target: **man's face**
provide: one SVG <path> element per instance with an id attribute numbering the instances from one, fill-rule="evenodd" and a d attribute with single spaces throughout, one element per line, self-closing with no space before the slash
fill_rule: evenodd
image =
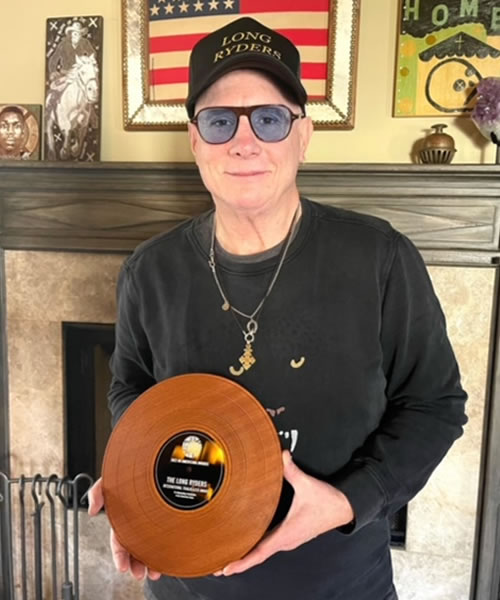
<path id="1" fill-rule="evenodd" d="M 24 119 L 17 113 L 8 111 L 3 113 L 0 117 L 0 148 L 7 154 L 14 154 L 20 151 L 24 140 Z"/>
<path id="2" fill-rule="evenodd" d="M 78 44 L 82 37 L 80 32 L 78 31 L 72 31 L 71 34 L 71 41 L 73 46 L 75 46 Z"/>
<path id="3" fill-rule="evenodd" d="M 224 144 L 208 144 L 201 137 L 195 125 L 189 124 L 191 147 L 205 185 L 210 192 L 217 206 L 224 206 L 238 211 L 258 213 L 270 209 L 276 204 L 296 199 L 296 176 L 299 164 L 303 159 L 312 131 L 312 124 L 309 118 L 294 120 L 289 136 L 282 141 L 273 143 L 262 142 L 254 135 L 247 117 L 241 115 L 238 128 L 233 138 Z M 257 72 L 248 70 L 238 70 L 221 77 L 203 94 L 196 105 L 195 114 L 202 108 L 218 106 L 249 106 L 265 104 L 282 104 L 289 107 L 294 114 L 302 113 L 301 108 L 284 98 L 279 89 L 266 77 Z"/>

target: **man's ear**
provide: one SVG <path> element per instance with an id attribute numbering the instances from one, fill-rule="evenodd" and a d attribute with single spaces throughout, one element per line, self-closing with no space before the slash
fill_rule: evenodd
<path id="1" fill-rule="evenodd" d="M 300 161 L 304 162 L 306 158 L 306 152 L 309 145 L 310 141 L 313 131 L 313 123 L 310 117 L 306 116 L 306 117 L 300 120 Z"/>
<path id="2" fill-rule="evenodd" d="M 199 141 L 199 137 L 197 129 L 195 125 L 191 123 L 188 123 L 188 132 L 190 144 L 191 151 L 194 156 L 196 157 L 196 155 L 197 145 Z"/>

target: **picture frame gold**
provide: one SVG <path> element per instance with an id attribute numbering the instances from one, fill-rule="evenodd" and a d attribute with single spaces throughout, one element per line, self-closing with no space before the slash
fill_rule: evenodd
<path id="1" fill-rule="evenodd" d="M 151 97 L 149 79 L 148 20 L 149 0 L 122 0 L 123 113 L 124 130 L 181 130 L 186 128 L 188 120 L 183 101 L 156 101 Z M 354 127 L 358 40 L 359 26 L 360 0 L 329 0 L 327 63 L 327 74 L 324 95 L 307 103 L 306 112 L 313 120 L 316 129 L 332 130 L 339 129 L 350 129 Z"/>

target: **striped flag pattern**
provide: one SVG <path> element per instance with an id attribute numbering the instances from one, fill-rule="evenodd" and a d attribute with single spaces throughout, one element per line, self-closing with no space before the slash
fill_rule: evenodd
<path id="1" fill-rule="evenodd" d="M 242 16 L 251 16 L 270 28 L 289 38 L 299 49 L 302 62 L 302 80 L 310 100 L 325 100 L 326 93 L 329 11 L 332 0 L 148 0 L 149 22 L 148 54 L 149 58 L 149 93 L 151 102 L 183 102 L 187 95 L 188 70 L 189 54 L 194 44 L 207 34 Z"/>

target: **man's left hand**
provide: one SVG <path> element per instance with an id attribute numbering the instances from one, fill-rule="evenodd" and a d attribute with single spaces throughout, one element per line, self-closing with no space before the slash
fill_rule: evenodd
<path id="1" fill-rule="evenodd" d="M 351 522 L 355 516 L 347 498 L 341 491 L 329 484 L 308 475 L 295 465 L 289 452 L 283 451 L 284 478 L 294 487 L 294 497 L 286 518 L 244 557 L 229 564 L 214 575 L 231 575 L 242 572 L 263 562 L 277 552 L 292 550 L 327 531 Z"/>

